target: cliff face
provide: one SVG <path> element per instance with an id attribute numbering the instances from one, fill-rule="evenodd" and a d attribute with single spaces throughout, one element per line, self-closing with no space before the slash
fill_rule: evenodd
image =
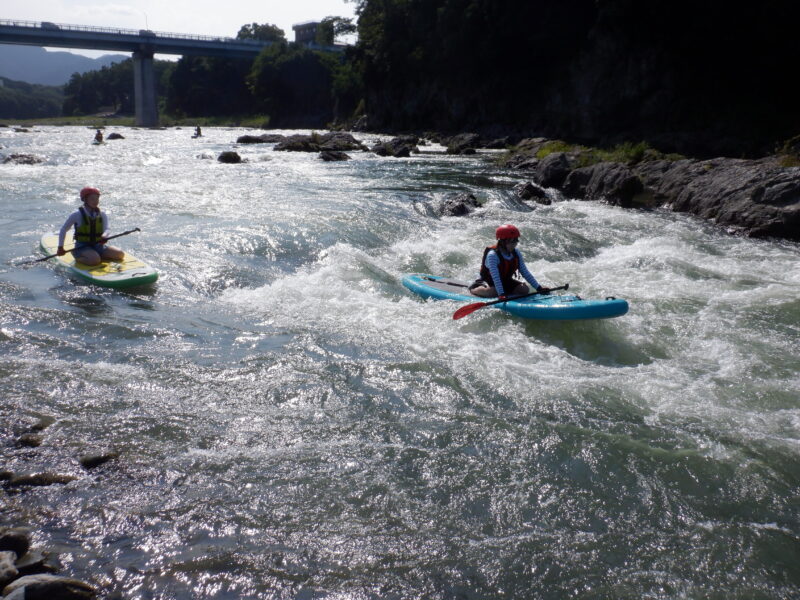
<path id="1" fill-rule="evenodd" d="M 545 0 L 534 3 L 499 3 L 488 0 L 451 0 L 398 2 L 366 0 L 359 22 L 367 88 L 367 108 L 372 128 L 474 130 L 491 134 L 512 133 L 558 137 L 600 145 L 641 139 L 660 149 L 699 156 L 756 156 L 772 151 L 776 143 L 800 133 L 800 114 L 791 65 L 799 64 L 800 47 L 792 30 L 800 20 L 800 3 L 783 0 L 741 6 L 718 0 L 699 2 L 656 0 Z"/>

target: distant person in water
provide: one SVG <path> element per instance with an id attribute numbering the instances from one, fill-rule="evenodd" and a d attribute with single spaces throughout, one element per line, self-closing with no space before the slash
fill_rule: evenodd
<path id="1" fill-rule="evenodd" d="M 61 256 L 65 255 L 64 244 L 67 231 L 74 227 L 75 247 L 72 251 L 75 260 L 90 266 L 98 265 L 102 260 L 123 260 L 124 252 L 117 248 L 107 245 L 108 229 L 108 220 L 106 214 L 99 209 L 100 192 L 97 188 L 85 187 L 80 192 L 80 198 L 84 204 L 68 217 L 59 232 L 57 255 Z"/>
<path id="2" fill-rule="evenodd" d="M 516 296 L 531 293 L 531 289 L 525 283 L 513 277 L 517 272 L 525 279 L 532 289 L 543 294 L 549 293 L 550 289 L 539 284 L 526 266 L 521 253 L 517 248 L 521 231 L 515 226 L 508 224 L 496 228 L 496 245 L 485 248 L 481 264 L 479 277 L 469 288 L 472 294 L 481 297 L 497 297 L 502 300 L 509 296 Z"/>
<path id="3" fill-rule="evenodd" d="M 94 141 L 98 143 L 103 143 L 104 139 L 103 134 L 100 129 L 97 129 L 95 134 Z"/>
<path id="4" fill-rule="evenodd" d="M 201 129 L 199 125 L 197 127 L 196 125 L 194 137 L 201 137 L 202 135 Z"/>

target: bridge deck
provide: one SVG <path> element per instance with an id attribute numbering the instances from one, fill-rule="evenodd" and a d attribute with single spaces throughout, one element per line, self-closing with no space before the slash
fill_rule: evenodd
<path id="1" fill-rule="evenodd" d="M 235 58 L 253 58 L 265 47 L 273 43 L 266 41 L 159 32 L 61 24 L 42 22 L 11 20 L 0 20 L 0 43 L 5 43 L 56 47 L 167 54 L 216 56 Z"/>

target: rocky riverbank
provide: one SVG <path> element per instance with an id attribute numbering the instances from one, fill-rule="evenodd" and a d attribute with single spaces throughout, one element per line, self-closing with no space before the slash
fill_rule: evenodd
<path id="1" fill-rule="evenodd" d="M 388 141 L 378 141 L 370 149 L 346 132 L 306 136 L 242 136 L 237 143 L 277 143 L 273 150 L 315 152 L 370 151 L 383 157 L 396 158 L 408 157 L 429 139 L 446 147 L 449 154 L 474 155 L 477 149 L 510 148 L 500 162 L 510 169 L 528 172 L 536 186 L 558 190 L 564 197 L 602 201 L 628 208 L 647 208 L 664 207 L 677 212 L 686 212 L 724 227 L 730 232 L 755 237 L 772 237 L 798 241 L 800 237 L 800 138 L 788 142 L 782 153 L 759 159 L 750 160 L 721 157 L 703 160 L 663 154 L 644 145 L 624 145 L 616 151 L 604 151 L 544 138 L 528 138 L 509 148 L 509 138 L 485 139 L 472 132 L 449 137 L 429 133 L 422 135 L 402 135 Z M 443 214 L 466 214 L 472 208 L 469 202 L 462 206 L 451 198 L 442 209 Z"/>
<path id="2" fill-rule="evenodd" d="M 40 599 L 45 600 L 89 600 L 98 596 L 99 591 L 94 585 L 59 573 L 60 569 L 58 556 L 45 548 L 38 548 L 33 545 L 37 528 L 28 526 L 29 517 L 34 523 L 38 518 L 29 516 L 25 506 L 25 497 L 35 489 L 46 486 L 65 485 L 77 480 L 82 476 L 91 476 L 90 471 L 118 457 L 117 452 L 105 450 L 75 457 L 75 468 L 68 472 L 34 469 L 15 472 L 8 470 L 0 462 L 0 504 L 3 508 L 0 512 L 0 596 L 4 600 Z M 45 449 L 46 430 L 55 420 L 51 418 L 42 418 L 36 423 L 26 426 L 21 423 L 16 426 L 16 435 L 4 439 L 9 458 L 13 453 L 37 463 L 35 455 Z"/>
<path id="3" fill-rule="evenodd" d="M 504 161 L 509 168 L 530 172 L 532 180 L 543 187 L 555 188 L 568 197 L 586 200 L 601 200 L 624 207 L 666 207 L 673 211 L 689 213 L 724 227 L 729 231 L 755 237 L 773 237 L 800 241 L 800 162 L 790 147 L 786 153 L 753 160 L 719 158 L 700 160 L 678 157 L 666 157 L 652 150 L 635 153 L 626 161 L 598 160 L 596 151 L 578 147 L 563 149 L 565 143 L 541 138 L 525 140 L 509 152 Z"/>

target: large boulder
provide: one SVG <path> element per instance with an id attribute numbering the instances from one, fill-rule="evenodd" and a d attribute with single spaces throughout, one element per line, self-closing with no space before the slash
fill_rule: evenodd
<path id="1" fill-rule="evenodd" d="M 352 158 L 344 152 L 336 151 L 325 150 L 320 153 L 320 158 L 324 161 L 328 162 L 337 161 L 344 161 L 349 160 Z"/>
<path id="2" fill-rule="evenodd" d="M 514 190 L 517 197 L 522 200 L 534 200 L 538 203 L 548 205 L 552 203 L 547 196 L 546 191 L 540 186 L 530 182 L 526 182 L 517 185 Z"/>
<path id="3" fill-rule="evenodd" d="M 236 143 L 243 144 L 279 143 L 285 140 L 286 136 L 279 134 L 263 134 L 261 135 L 244 135 L 237 138 Z"/>
<path id="4" fill-rule="evenodd" d="M 463 133 L 452 137 L 447 140 L 447 154 L 475 154 L 476 148 L 480 147 L 481 139 L 479 135 L 474 133 Z"/>
<path id="5" fill-rule="evenodd" d="M 222 163 L 231 164 L 237 164 L 242 162 L 242 158 L 237 152 L 233 151 L 224 151 L 218 156 L 217 160 Z"/>
<path id="6" fill-rule="evenodd" d="M 345 151 L 360 150 L 365 151 L 368 149 L 350 133 L 342 132 L 331 132 L 324 135 L 322 143 L 320 147 L 321 150 L 340 151 Z"/>
<path id="7" fill-rule="evenodd" d="M 565 180 L 572 169 L 571 164 L 565 152 L 554 152 L 545 157 L 536 164 L 533 176 L 535 182 L 544 187 L 560 187 Z"/>
<path id="8" fill-rule="evenodd" d="M 4 600 L 90 600 L 97 597 L 97 592 L 95 588 L 87 583 L 79 580 L 47 574 L 39 574 L 22 577 L 12 582 L 3 589 Z"/>
<path id="9" fill-rule="evenodd" d="M 28 154 L 14 153 L 4 158 L 3 163 L 6 164 L 8 163 L 24 165 L 31 165 L 43 163 L 44 159 L 38 156 Z"/>
<path id="10" fill-rule="evenodd" d="M 470 213 L 476 208 L 480 206 L 480 204 L 472 193 L 466 192 L 453 192 L 445 196 L 438 207 L 437 212 L 440 216 L 464 216 Z"/>
<path id="11" fill-rule="evenodd" d="M 19 557 L 24 556 L 30 547 L 30 535 L 28 531 L 22 528 L 5 528 L 0 530 L 0 551 L 12 551 Z"/>
<path id="12" fill-rule="evenodd" d="M 66 484 L 78 478 L 72 475 L 44 472 L 38 473 L 14 475 L 7 484 L 12 487 L 38 487 L 47 486 L 55 484 Z"/>
<path id="13" fill-rule="evenodd" d="M 749 160 L 720 158 L 708 160 L 655 161 L 637 166 L 636 171 L 646 190 L 673 210 L 690 213 L 754 237 L 774 236 L 800 241 L 800 167 L 782 167 L 773 159 Z"/>
<path id="14" fill-rule="evenodd" d="M 611 162 L 602 162 L 586 167 L 577 169 L 569 173 L 564 183 L 562 190 L 568 196 L 590 200 L 604 200 L 612 204 L 627 207 L 633 206 L 636 198 L 643 190 L 643 185 L 641 181 L 628 166 L 621 163 Z"/>
<path id="15" fill-rule="evenodd" d="M 345 132 L 329 132 L 324 134 L 314 133 L 307 135 L 300 134 L 289 136 L 275 146 L 273 150 L 280 151 L 317 152 L 325 150 L 336 151 L 363 150 L 367 149 L 350 134 Z"/>
<path id="16" fill-rule="evenodd" d="M 412 152 L 418 152 L 417 144 L 419 140 L 418 136 L 407 135 L 403 136 L 398 136 L 386 142 L 377 142 L 370 150 L 379 156 L 400 158 L 409 157 Z"/>
<path id="17" fill-rule="evenodd" d="M 3 587 L 14 579 L 18 577 L 19 573 L 15 565 L 15 562 L 17 558 L 17 554 L 12 551 L 0 551 L 0 587 Z"/>
<path id="18" fill-rule="evenodd" d="M 112 450 L 108 451 L 96 452 L 84 455 L 79 458 L 79 463 L 87 470 L 95 468 L 111 460 L 119 458 L 119 452 Z"/>

